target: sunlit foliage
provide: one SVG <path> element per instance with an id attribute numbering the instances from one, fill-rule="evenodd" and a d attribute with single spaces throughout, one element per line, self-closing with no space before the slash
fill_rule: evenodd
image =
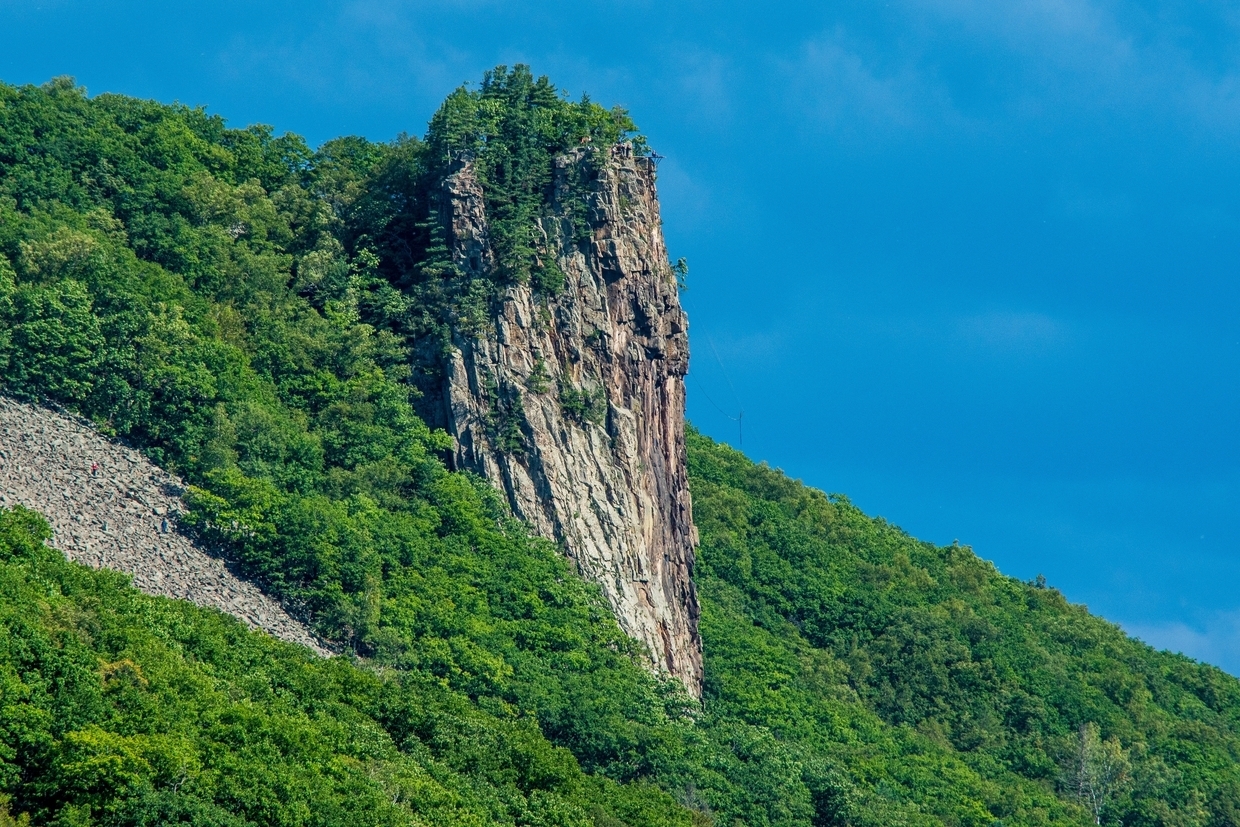
<path id="1" fill-rule="evenodd" d="M 445 466 L 448 437 L 418 412 L 445 348 L 485 326 L 504 287 L 526 281 L 545 296 L 561 288 L 536 230 L 554 216 L 573 245 L 583 218 L 551 193 L 556 156 L 638 136 L 626 113 L 568 99 L 524 67 L 500 68 L 448 98 L 423 140 L 336 139 L 313 151 L 300 138 L 259 127 L 235 130 L 201 110 L 83 92 L 65 79 L 37 88 L 0 86 L 0 377 L 6 392 L 75 409 L 193 484 L 185 530 L 197 533 L 346 654 L 326 662 L 252 634 L 219 615 L 137 595 L 118 576 L 73 567 L 41 547 L 45 526 L 24 511 L 0 514 L 0 800 L 0 826 L 28 816 L 37 824 L 320 824 L 351 823 L 433 824 L 962 825 L 1027 824 L 1224 825 L 1240 823 L 1240 684 L 1217 670 L 1146 648 L 1049 589 L 1005 578 L 963 546 L 934 547 L 691 432 L 690 475 L 702 541 L 698 564 L 707 683 L 702 706 L 645 672 L 594 588 L 577 577 L 554 544 L 532 537 L 485 484 Z M 450 261 L 442 232 L 440 181 L 472 164 L 490 214 L 497 268 L 471 271 Z M 553 394 L 572 416 L 598 418 L 590 388 L 553 388 L 540 378 L 529 392 Z"/>

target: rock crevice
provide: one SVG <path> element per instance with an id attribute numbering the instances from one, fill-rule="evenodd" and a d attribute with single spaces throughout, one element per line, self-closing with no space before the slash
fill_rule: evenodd
<path id="1" fill-rule="evenodd" d="M 696 533 L 692 521 L 684 437 L 684 379 L 688 365 L 687 321 L 663 240 L 653 164 L 624 144 L 608 149 L 582 148 L 556 159 L 554 199 L 549 212 L 536 227 L 541 256 L 565 276 L 558 292 L 517 283 L 502 290 L 489 329 L 474 336 L 458 330 L 443 372 L 443 418 L 456 441 L 456 464 L 483 475 L 506 495 L 515 513 L 542 535 L 560 542 L 584 576 L 600 585 L 625 633 L 647 645 L 654 666 L 681 679 L 692 695 L 700 696 L 702 671 L 697 598 L 692 578 Z M 495 256 L 488 238 L 484 192 L 472 165 L 466 161 L 444 182 L 445 220 L 455 265 L 476 278 L 494 278 Z"/>

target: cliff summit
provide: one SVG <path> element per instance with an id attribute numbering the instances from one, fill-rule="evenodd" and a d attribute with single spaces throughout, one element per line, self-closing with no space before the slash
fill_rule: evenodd
<path id="1" fill-rule="evenodd" d="M 561 543 L 582 574 L 600 586 L 624 631 L 647 646 L 655 666 L 680 679 L 694 696 L 700 696 L 702 673 L 698 602 L 692 579 L 695 539 L 686 468 L 683 379 L 688 367 L 687 322 L 662 236 L 653 162 L 624 142 L 608 147 L 586 146 L 556 157 L 551 211 L 537 222 L 538 253 L 564 280 L 558 292 L 540 292 L 528 283 L 508 286 L 494 304 L 496 314 L 478 334 L 456 330 L 443 375 L 443 418 L 456 441 L 455 463 L 483 475 L 504 493 L 515 513 L 542 534 Z M 474 278 L 488 278 L 496 266 L 484 196 L 473 163 L 466 159 L 444 182 L 445 217 L 454 264 Z M 580 203 L 586 208 L 577 224 L 571 216 Z"/>

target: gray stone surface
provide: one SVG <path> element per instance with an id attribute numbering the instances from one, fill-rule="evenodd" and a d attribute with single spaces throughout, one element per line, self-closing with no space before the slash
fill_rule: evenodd
<path id="1" fill-rule="evenodd" d="M 698 604 L 692 578 L 697 533 L 692 522 L 684 434 L 685 376 L 688 366 L 687 321 L 663 240 L 653 165 L 624 144 L 607 148 L 584 147 L 557 159 L 555 216 L 541 220 L 539 254 L 554 259 L 567 278 L 564 291 L 546 299 L 525 284 L 507 288 L 490 329 L 473 336 L 458 330 L 444 373 L 443 420 L 456 440 L 456 464 L 485 476 L 507 496 L 515 512 L 543 535 L 561 542 L 584 576 L 600 585 L 625 633 L 646 644 L 654 667 L 679 677 L 693 695 L 700 696 L 702 675 Z M 496 265 L 489 241 L 484 193 L 468 160 L 444 184 L 446 215 L 456 265 L 484 279 Z M 592 420 L 567 413 L 559 395 L 564 387 L 600 398 L 600 416 Z M 580 244 L 568 216 L 584 198 L 573 181 L 591 181 L 585 201 L 591 238 Z M 512 449 L 514 419 L 522 445 Z"/>
<path id="2" fill-rule="evenodd" d="M 140 453 L 106 439 L 85 422 L 50 410 L 0 396 L 0 505 L 20 504 L 44 514 L 55 532 L 51 543 L 71 560 L 97 568 L 104 567 L 131 575 L 135 586 L 146 593 L 180 599 L 231 614 L 253 628 L 309 648 L 324 656 L 331 654 L 311 632 L 284 611 L 278 603 L 251 584 L 234 576 L 224 565 L 177 531 L 177 519 L 182 510 L 183 483 L 155 466 Z"/>

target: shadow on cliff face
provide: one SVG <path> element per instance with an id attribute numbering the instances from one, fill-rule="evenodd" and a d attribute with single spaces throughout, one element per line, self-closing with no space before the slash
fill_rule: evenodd
<path id="1" fill-rule="evenodd" d="M 428 395 L 441 406 L 435 415 L 455 438 L 454 466 L 479 473 L 505 495 L 515 514 L 544 536 L 559 541 L 585 577 L 599 584 L 624 631 L 647 646 L 653 667 L 677 676 L 696 698 L 701 692 L 701 646 L 697 628 L 699 611 L 693 582 L 694 538 L 684 442 L 684 378 L 688 363 L 687 323 L 661 233 L 654 164 L 624 143 L 608 147 L 586 146 L 556 157 L 548 211 L 535 222 L 536 254 L 558 275 L 556 290 L 541 290 L 536 282 L 512 284 L 499 291 L 481 328 L 455 331 L 441 367 L 442 384 Z M 498 263 L 484 189 L 474 160 L 464 160 L 444 179 L 445 231 L 454 264 L 461 271 L 497 280 Z"/>

